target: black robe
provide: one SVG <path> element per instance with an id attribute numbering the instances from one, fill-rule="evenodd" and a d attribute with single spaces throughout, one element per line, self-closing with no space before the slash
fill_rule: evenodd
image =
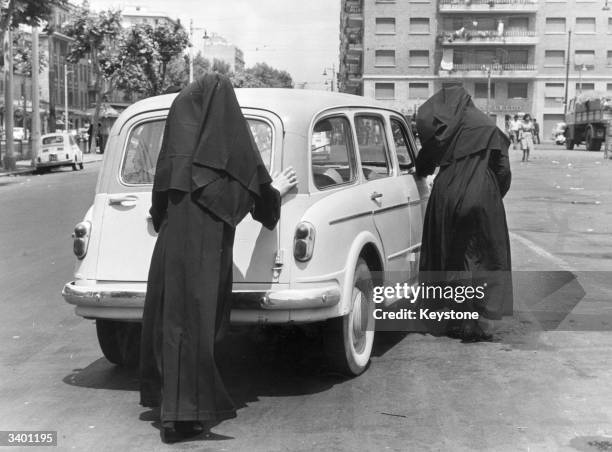
<path id="1" fill-rule="evenodd" d="M 151 214 L 155 230 L 159 232 L 151 260 L 143 318 L 140 364 L 140 383 L 141 405 L 151 407 L 161 406 L 161 423 L 177 421 L 218 420 L 235 416 L 235 409 L 222 381 L 215 362 L 215 341 L 229 318 L 232 289 L 232 256 L 235 227 L 250 210 L 255 219 L 272 230 L 278 220 L 280 211 L 280 194 L 270 185 L 271 179 L 261 159 L 228 79 L 217 75 L 206 75 L 188 86 L 174 100 L 168 116 L 153 187 Z"/>
<path id="2" fill-rule="evenodd" d="M 465 310 L 473 310 L 490 319 L 499 319 L 504 313 L 511 313 L 512 293 L 510 242 L 502 198 L 509 191 L 511 176 L 508 155 L 509 141 L 500 129 L 483 113 L 475 107 L 469 95 L 461 88 L 454 87 L 441 90 L 420 107 L 417 116 L 417 126 L 423 146 L 417 159 L 417 170 L 420 175 L 432 174 L 437 166 L 441 167 L 435 179 L 425 215 L 420 263 L 421 281 L 427 284 L 485 286 L 484 299 L 464 304 Z M 435 300 L 423 307 L 439 308 Z"/>

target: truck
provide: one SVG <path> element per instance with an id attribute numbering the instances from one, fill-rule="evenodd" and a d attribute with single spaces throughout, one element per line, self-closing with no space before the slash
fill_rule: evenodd
<path id="1" fill-rule="evenodd" d="M 602 143 L 605 143 L 605 149 L 606 157 L 612 154 L 612 98 L 608 96 L 586 96 L 584 97 L 576 97 L 570 100 L 566 117 L 565 141 L 566 149 L 571 150 L 577 145 L 585 143 L 586 149 L 590 151 L 600 151 Z"/>

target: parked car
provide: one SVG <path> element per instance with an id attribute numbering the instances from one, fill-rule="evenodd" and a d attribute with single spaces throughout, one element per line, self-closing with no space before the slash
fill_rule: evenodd
<path id="1" fill-rule="evenodd" d="M 76 142 L 73 135 L 63 132 L 46 134 L 41 137 L 41 147 L 36 159 L 36 170 L 47 170 L 54 167 L 71 166 L 74 171 L 78 168 L 83 169 L 83 154 Z"/>
<path id="2" fill-rule="evenodd" d="M 552 139 L 554 143 L 558 145 L 562 145 L 565 144 L 566 140 L 565 132 L 566 130 L 566 123 L 564 122 L 558 122 L 553 128 L 551 134 Z"/>
<path id="3" fill-rule="evenodd" d="M 374 284 L 417 283 L 424 209 L 429 192 L 426 180 L 415 176 L 416 147 L 410 128 L 401 113 L 363 97 L 337 93 L 280 89 L 237 89 L 237 96 L 268 170 L 272 172 L 293 165 L 300 184 L 283 198 L 281 218 L 274 231 L 267 230 L 249 216 L 238 225 L 235 236 L 233 287 L 234 297 L 231 321 L 238 324 L 279 324 L 321 322 L 327 336 L 326 351 L 335 366 L 354 376 L 364 371 L 370 359 L 374 333 L 372 293 Z M 156 236 L 149 213 L 152 184 L 167 113 L 175 95 L 161 95 L 138 102 L 123 112 L 112 128 L 93 203 L 74 231 L 74 251 L 77 257 L 74 279 L 63 287 L 64 300 L 76 306 L 76 314 L 96 321 L 99 343 L 106 358 L 122 366 L 133 361 L 134 342 L 139 336 L 134 322 L 141 322 L 149 264 Z M 370 133 L 368 141 L 358 139 L 366 128 Z"/>

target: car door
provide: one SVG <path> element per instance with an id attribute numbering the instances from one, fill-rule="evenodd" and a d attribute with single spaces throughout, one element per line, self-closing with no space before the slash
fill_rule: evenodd
<path id="1" fill-rule="evenodd" d="M 405 256 L 410 270 L 408 282 L 413 283 L 417 281 L 423 225 L 423 206 L 427 203 L 425 181 L 416 176 L 415 159 L 415 152 L 405 122 L 397 116 L 392 115 L 390 119 L 393 147 L 398 160 L 399 172 L 399 179 L 398 189 L 403 192 L 403 196 L 408 202 L 409 251 Z"/>
<path id="2" fill-rule="evenodd" d="M 372 209 L 374 221 L 383 246 L 386 273 L 385 277 L 388 284 L 407 281 L 410 276 L 410 265 L 408 260 L 410 251 L 410 206 L 406 191 L 398 189 L 398 174 L 395 167 L 387 137 L 388 124 L 384 116 L 374 113 L 359 113 L 354 118 L 357 140 L 357 145 L 362 174 L 368 197 L 364 202 L 369 203 Z"/>
<path id="3" fill-rule="evenodd" d="M 104 281 L 129 281 L 142 282 L 147 280 L 150 261 L 156 237 L 149 212 L 151 205 L 151 194 L 156 162 L 161 146 L 166 117 L 166 113 L 152 112 L 139 115 L 126 123 L 117 135 L 112 135 L 109 140 L 101 175 L 96 203 L 103 211 L 100 227 L 100 240 L 96 273 L 96 279 Z"/>

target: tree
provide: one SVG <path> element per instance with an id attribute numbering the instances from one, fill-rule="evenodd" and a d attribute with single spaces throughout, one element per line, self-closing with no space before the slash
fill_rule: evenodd
<path id="1" fill-rule="evenodd" d="M 268 87 L 293 88 L 293 82 L 291 76 L 288 72 L 273 68 L 265 63 L 257 63 L 256 65 L 245 70 L 244 73 L 239 73 L 233 76 L 233 81 L 235 87 Z"/>
<path id="2" fill-rule="evenodd" d="M 13 45 L 15 50 L 13 57 L 14 72 L 30 76 L 32 75 L 32 43 L 25 39 L 25 34 L 21 32 L 18 32 L 13 35 Z M 47 65 L 47 59 L 44 53 L 39 53 L 39 74 Z"/>
<path id="3" fill-rule="evenodd" d="M 1 8 L 0 29 L 0 42 L 3 42 L 5 34 L 9 27 L 15 28 L 22 24 L 33 26 L 38 26 L 41 21 L 48 21 L 52 14 L 55 8 L 59 7 L 64 8 L 68 5 L 67 0 L 10 0 L 7 2 L 3 2 L 6 6 Z"/>
<path id="4" fill-rule="evenodd" d="M 221 74 L 229 76 L 232 74 L 231 68 L 230 64 L 222 60 L 215 58 L 213 60 L 212 71 Z"/>
<path id="5" fill-rule="evenodd" d="M 111 10 L 95 13 L 91 11 L 88 2 L 84 1 L 82 5 L 76 8 L 73 14 L 73 19 L 66 25 L 65 30 L 66 35 L 74 39 L 70 46 L 67 61 L 75 63 L 84 58 L 89 58 L 94 72 L 95 109 L 93 120 L 93 137 L 97 136 L 99 118 L 103 97 L 115 87 L 118 70 L 122 67 L 119 58 L 117 40 L 121 32 L 121 11 Z M 95 153 L 95 139 L 93 139 L 90 151 Z"/>
<path id="6" fill-rule="evenodd" d="M 118 73 L 118 82 L 117 87 L 130 93 L 135 92 L 149 96 L 158 95 L 167 88 L 167 71 L 169 63 L 175 58 L 182 54 L 188 43 L 188 36 L 179 23 L 171 27 L 164 25 L 153 27 L 147 24 L 134 26 L 127 30 L 122 37 L 120 47 L 120 54 L 121 68 Z"/>
<path id="7" fill-rule="evenodd" d="M 184 55 L 177 56 L 169 62 L 167 73 L 168 85 L 181 86 L 186 86 L 189 79 L 189 55 L 184 54 Z M 204 58 L 201 52 L 198 52 L 193 61 L 194 80 L 206 73 L 211 69 L 210 61 Z"/>
<path id="8" fill-rule="evenodd" d="M 8 30 L 17 28 L 21 24 L 33 26 L 38 26 L 40 22 L 49 20 L 55 8 L 60 7 L 65 7 L 67 4 L 67 0 L 10 0 L 4 1 L 0 7 L 0 44 L 2 44 L 2 50 L 0 53 L 0 66 L 4 66 L 5 36 Z M 5 100 L 5 113 L 7 131 L 6 136 L 7 148 L 5 158 L 5 167 L 10 170 L 15 169 L 15 164 L 13 152 L 13 104 L 12 99 L 13 95 L 12 84 L 12 61 L 9 61 L 9 68 L 5 73 L 7 77 Z"/>

